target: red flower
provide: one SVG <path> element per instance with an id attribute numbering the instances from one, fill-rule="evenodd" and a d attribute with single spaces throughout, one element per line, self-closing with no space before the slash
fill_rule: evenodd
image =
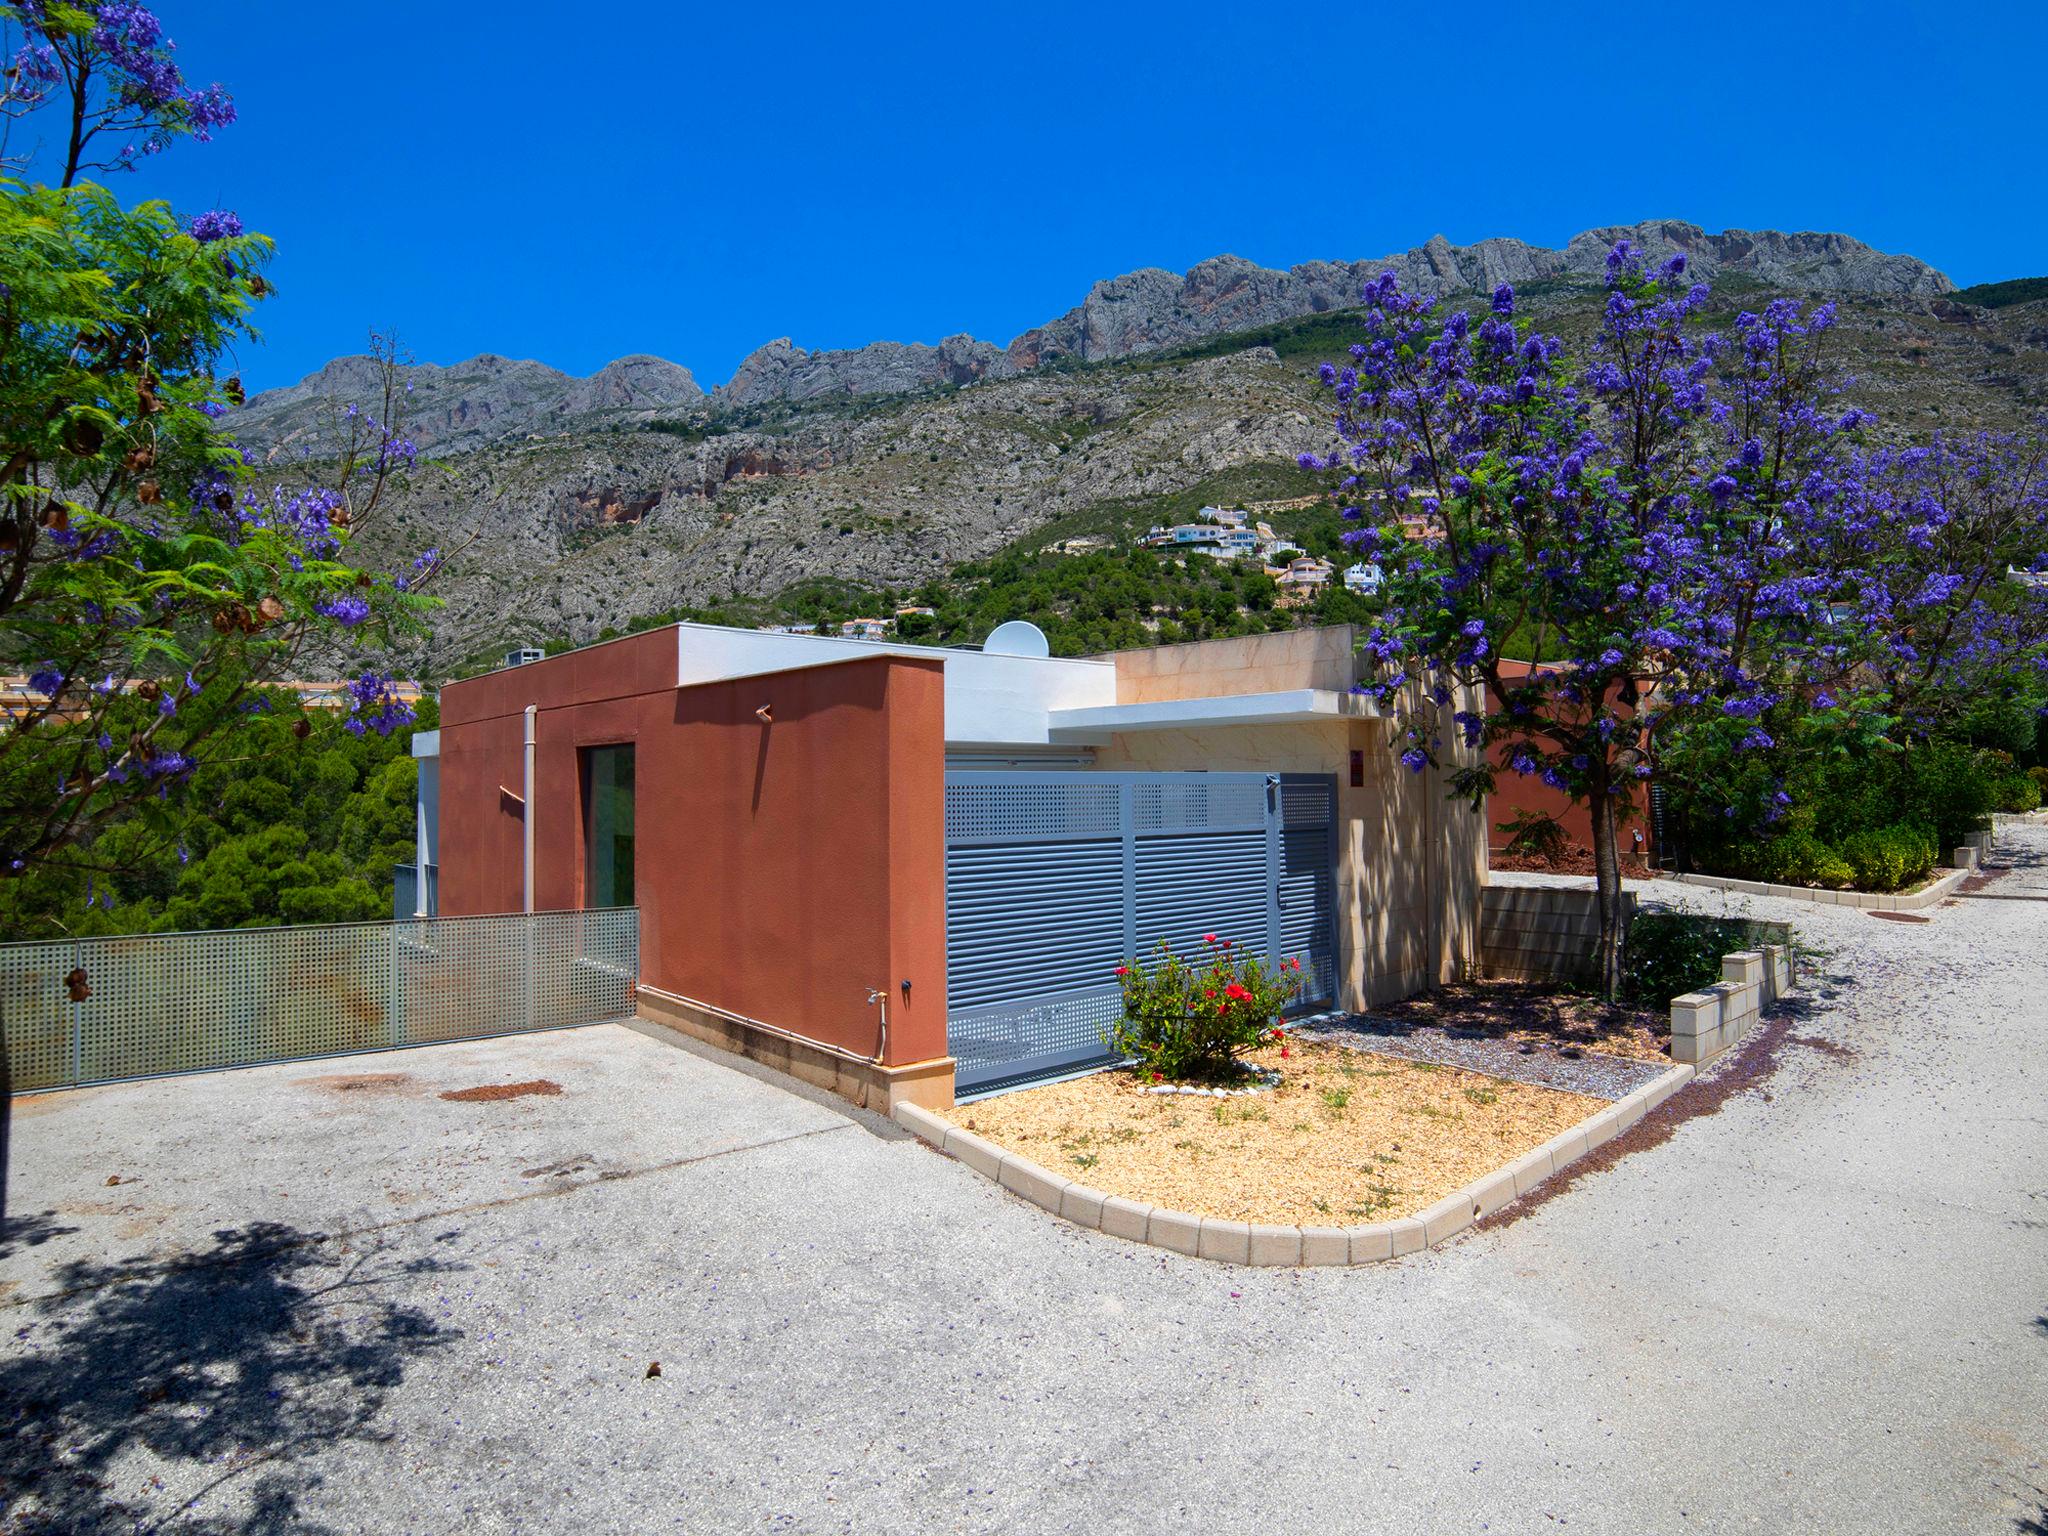
<path id="1" fill-rule="evenodd" d="M 1221 940 L 1221 947 L 1227 950 L 1232 947 L 1233 941 L 1227 939 Z"/>
<path id="2" fill-rule="evenodd" d="M 1239 983 L 1233 981 L 1225 989 L 1225 996 L 1233 1000 L 1249 1000 L 1252 996 L 1251 992 Z"/>
<path id="3" fill-rule="evenodd" d="M 1120 966 L 1115 969 L 1115 974 L 1120 977 L 1129 974 L 1129 968 L 1124 966 Z"/>
<path id="4" fill-rule="evenodd" d="M 1217 936 L 1213 932 L 1203 935 L 1204 942 L 1213 945 L 1217 943 Z"/>
<path id="5" fill-rule="evenodd" d="M 1280 1054 L 1283 1059 L 1291 1056 L 1291 1050 L 1284 1045 L 1281 1049 Z"/>
<path id="6" fill-rule="evenodd" d="M 1213 999 L 1217 996 L 1216 992 L 1213 988 L 1204 990 L 1204 997 Z"/>

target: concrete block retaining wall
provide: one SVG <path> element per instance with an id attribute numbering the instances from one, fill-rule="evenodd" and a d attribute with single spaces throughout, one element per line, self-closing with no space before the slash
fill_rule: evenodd
<path id="1" fill-rule="evenodd" d="M 1596 893 L 1584 888 L 1518 886 L 1488 886 L 1481 891 L 1479 967 L 1483 976 L 1510 980 L 1551 980 L 1584 978 L 1592 973 L 1596 962 L 1599 922 Z M 1625 922 L 1635 911 L 1635 896 L 1623 895 Z"/>
<path id="2" fill-rule="evenodd" d="M 1794 963 L 1790 946 L 1773 944 L 1758 949 L 1730 954 L 1723 958 L 1723 979 L 1719 984 L 1675 998 L 1670 1005 L 1673 1060 L 1700 1065 L 1734 1045 L 1759 1021 L 1764 1010 L 1793 989 Z"/>

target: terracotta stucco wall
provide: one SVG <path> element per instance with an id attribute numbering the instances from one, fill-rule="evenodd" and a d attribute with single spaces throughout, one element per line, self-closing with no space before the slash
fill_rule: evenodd
<path id="1" fill-rule="evenodd" d="M 448 687 L 443 696 L 440 891 L 444 914 L 516 911 L 521 907 L 522 827 L 519 793 L 524 705 L 537 703 L 535 907 L 549 910 L 583 905 L 582 747 L 631 742 L 635 747 L 636 897 L 640 910 L 643 983 L 869 1056 L 878 1044 L 878 1011 L 864 1000 L 869 987 L 888 989 L 890 1063 L 945 1056 L 945 952 L 943 898 L 943 677 L 941 661 L 889 655 L 678 689 L 674 632 L 666 629 Z"/>

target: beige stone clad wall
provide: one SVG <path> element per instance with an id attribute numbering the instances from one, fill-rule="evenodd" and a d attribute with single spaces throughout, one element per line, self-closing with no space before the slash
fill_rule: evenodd
<path id="1" fill-rule="evenodd" d="M 1418 776 L 1402 767 L 1389 743 L 1391 726 L 1379 720 L 1332 720 L 1309 723 L 1121 733 L 1097 753 L 1096 766 L 1103 770 L 1327 773 L 1338 784 L 1338 891 L 1340 1004 L 1353 1010 L 1402 997 L 1467 972 L 1477 958 L 1479 893 L 1486 880 L 1484 816 L 1446 798 L 1443 774 L 1433 769 Z M 1354 677 L 1353 629 L 1340 627 L 1117 654 L 1119 703 L 1313 687 L 1346 690 Z M 1364 785 L 1350 784 L 1350 752 L 1363 753 Z"/>
<path id="2" fill-rule="evenodd" d="M 1312 688 L 1347 691 L 1356 679 L 1355 626 L 1336 626 L 1116 652 L 1102 659 L 1113 660 L 1117 668 L 1117 703 L 1125 704 Z"/>

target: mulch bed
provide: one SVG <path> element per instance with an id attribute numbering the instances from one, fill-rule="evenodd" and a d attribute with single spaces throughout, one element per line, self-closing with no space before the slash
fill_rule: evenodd
<path id="1" fill-rule="evenodd" d="M 1554 858 L 1542 858 L 1492 851 L 1489 855 L 1489 867 L 1497 871 L 1594 877 L 1596 872 L 1593 856 L 1590 851 L 1574 849 Z M 1619 860 L 1620 872 L 1624 878 L 1646 880 L 1663 878 L 1665 872 L 1651 867 L 1640 858 L 1624 857 Z"/>
<path id="2" fill-rule="evenodd" d="M 1413 1215 L 1578 1123 L 1602 1107 L 1599 1098 L 1299 1037 L 1246 1057 L 1252 1064 L 1279 1070 L 1283 1080 L 1269 1092 L 1229 1099 L 1148 1094 L 1132 1072 L 1109 1072 L 981 1100 L 947 1112 L 956 1123 L 1055 1172 L 1111 1194 L 1198 1215 L 1257 1222 L 1345 1226 Z"/>

